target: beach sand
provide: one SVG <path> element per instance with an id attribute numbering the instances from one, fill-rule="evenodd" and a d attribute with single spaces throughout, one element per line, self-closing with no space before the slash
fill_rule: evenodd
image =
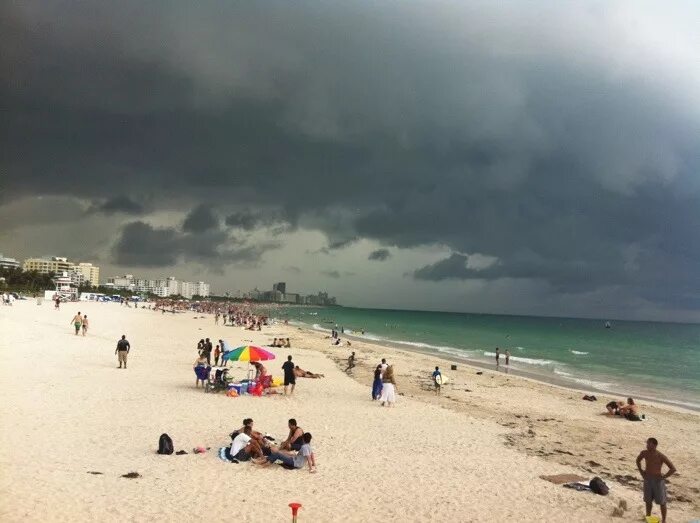
<path id="1" fill-rule="evenodd" d="M 349 348 L 331 348 L 321 334 L 275 324 L 259 334 L 215 324 L 212 317 L 190 313 L 170 314 L 97 303 L 64 304 L 58 313 L 51 304 L 23 301 L 0 309 L 0 369 L 2 437 L 0 448 L 0 521 L 69 521 L 256 520 L 289 521 L 288 502 L 301 502 L 300 521 L 421 521 L 444 519 L 455 521 L 607 521 L 621 499 L 630 507 L 620 521 L 641 521 L 644 511 L 634 459 L 652 434 L 680 471 L 671 481 L 670 521 L 686 521 L 699 516 L 697 482 L 700 459 L 697 414 L 662 406 L 643 406 L 650 421 L 635 423 L 601 416 L 607 397 L 593 404 L 580 400 L 580 393 L 488 370 L 476 376 L 478 370 L 460 364 L 458 371 L 447 371 L 449 363 L 430 356 L 353 341 L 359 364 L 350 377 L 341 371 Z M 192 366 L 199 338 L 224 339 L 232 345 L 269 342 L 275 336 L 291 337 L 293 349 L 272 349 L 279 357 L 267 365 L 275 376 L 288 353 L 301 368 L 326 375 L 325 379 L 300 379 L 294 396 L 232 398 L 195 389 Z M 287 418 L 294 417 L 312 436 L 319 472 L 223 463 L 215 450 L 229 443 L 228 434 L 250 415 L 257 429 L 284 438 Z M 396 366 L 399 399 L 395 408 L 382 408 L 370 400 L 371 370 L 383 356 Z M 612 489 L 608 497 L 570 490 L 538 478 L 560 472 L 603 477 Z M 429 374 L 437 363 L 451 379 L 439 399 L 429 390 Z M 132 346 L 128 370 L 116 369 L 115 343 L 125 333 Z M 186 455 L 159 456 L 154 452 L 162 432 L 172 435 L 176 449 L 190 452 Z M 91 329 L 87 337 L 74 337 L 69 321 L 78 310 L 88 314 Z M 193 446 L 211 447 L 205 455 L 192 454 Z M 237 376 L 245 376 L 246 365 L 235 364 Z M 121 478 L 128 472 L 139 472 L 140 479 Z"/>

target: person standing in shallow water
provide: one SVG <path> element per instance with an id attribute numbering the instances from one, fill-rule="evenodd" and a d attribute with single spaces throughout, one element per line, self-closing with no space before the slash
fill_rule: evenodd
<path id="1" fill-rule="evenodd" d="M 496 349 L 496 353 L 495 357 L 497 366 L 501 365 L 500 364 L 500 348 L 497 347 Z"/>
<path id="2" fill-rule="evenodd" d="M 509 364 L 510 354 L 509 350 L 506 350 L 505 353 L 505 365 L 508 366 Z"/>

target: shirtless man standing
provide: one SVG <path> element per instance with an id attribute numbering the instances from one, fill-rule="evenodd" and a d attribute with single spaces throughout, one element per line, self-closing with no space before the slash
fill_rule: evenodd
<path id="1" fill-rule="evenodd" d="M 652 509 L 652 505 L 654 501 L 659 504 L 662 516 L 662 522 L 666 523 L 667 506 L 666 484 L 665 480 L 676 472 L 676 468 L 665 455 L 657 451 L 658 442 L 654 437 L 647 439 L 646 449 L 641 452 L 636 460 L 636 464 L 639 471 L 644 480 L 644 499 L 646 506 L 646 515 L 650 517 Z M 664 474 L 660 473 L 663 465 L 665 463 L 669 470 Z M 645 459 L 646 469 L 642 469 L 641 463 Z"/>

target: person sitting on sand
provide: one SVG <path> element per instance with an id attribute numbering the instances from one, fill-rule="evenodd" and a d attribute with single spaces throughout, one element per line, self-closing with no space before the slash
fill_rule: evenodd
<path id="1" fill-rule="evenodd" d="M 302 370 L 299 366 L 295 366 L 294 371 L 294 373 L 296 377 L 305 378 L 310 378 L 315 379 L 322 378 L 325 376 L 322 374 L 316 374 L 309 371 Z"/>
<path id="2" fill-rule="evenodd" d="M 281 461 L 283 465 L 289 468 L 301 469 L 308 464 L 309 473 L 314 473 L 316 469 L 315 457 L 310 445 L 312 438 L 311 433 L 304 433 L 301 438 L 302 444 L 299 451 L 296 455 L 286 452 L 279 451 L 271 453 L 267 458 L 255 460 L 254 463 L 259 465 L 268 466 L 277 461 Z"/>
<path id="3" fill-rule="evenodd" d="M 231 461 L 249 461 L 253 458 L 263 458 L 264 456 L 262 450 L 257 442 L 252 436 L 252 427 L 250 425 L 243 427 L 243 432 L 238 434 L 232 442 L 230 446 L 224 449 L 224 456 Z"/>
<path id="4" fill-rule="evenodd" d="M 281 443 L 280 448 L 282 450 L 293 451 L 299 451 L 303 443 L 302 438 L 304 432 L 302 428 L 297 425 L 297 421 L 294 419 L 289 419 L 288 423 L 289 433 L 288 438 Z"/>
<path id="5" fill-rule="evenodd" d="M 274 339 L 270 345 L 272 347 L 279 347 L 278 342 L 278 338 L 274 338 Z"/>
<path id="6" fill-rule="evenodd" d="M 631 397 L 627 399 L 627 404 L 619 408 L 619 415 L 620 415 L 628 419 L 634 420 L 638 420 L 638 407 L 635 403 Z"/>
<path id="7" fill-rule="evenodd" d="M 254 422 L 252 418 L 246 418 L 243 420 L 243 424 L 241 428 L 235 431 L 234 431 L 229 435 L 233 441 L 239 434 L 244 433 L 246 427 L 250 427 L 251 431 L 250 437 L 255 440 L 262 449 L 270 446 L 269 440 L 265 438 L 265 435 L 260 432 L 255 430 L 253 426 Z"/>
<path id="8" fill-rule="evenodd" d="M 288 348 L 291 348 L 290 338 L 286 338 L 286 340 L 284 346 L 284 347 Z"/>
<path id="9" fill-rule="evenodd" d="M 609 415 L 618 415 L 619 413 L 620 408 L 624 407 L 625 403 L 622 401 L 611 401 L 606 405 L 606 409 Z"/>

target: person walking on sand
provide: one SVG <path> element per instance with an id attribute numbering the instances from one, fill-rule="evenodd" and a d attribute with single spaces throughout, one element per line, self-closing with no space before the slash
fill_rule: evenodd
<path id="1" fill-rule="evenodd" d="M 57 293 L 55 296 L 54 294 L 55 310 L 60 310 L 60 297 Z"/>
<path id="2" fill-rule="evenodd" d="M 382 378 L 382 392 L 380 397 L 381 405 L 382 407 L 386 404 L 389 406 L 393 406 L 396 400 L 396 385 L 394 377 L 394 371 L 393 366 L 389 365 L 385 371 Z"/>
<path id="3" fill-rule="evenodd" d="M 350 356 L 348 358 L 348 362 L 347 367 L 345 370 L 346 374 L 348 372 L 355 367 L 355 352 L 352 352 Z"/>
<path id="4" fill-rule="evenodd" d="M 442 378 L 441 373 L 438 366 L 437 367 L 436 365 L 435 370 L 432 374 L 432 378 L 434 383 L 436 396 L 437 395 L 439 395 L 441 391 Z"/>
<path id="5" fill-rule="evenodd" d="M 666 523 L 667 507 L 666 479 L 676 473 L 676 468 L 665 455 L 657 451 L 658 442 L 656 438 L 651 437 L 647 439 L 646 450 L 641 451 L 636 460 L 637 467 L 644 481 L 643 488 L 643 494 L 646 507 L 646 517 L 651 516 L 653 502 L 659 504 L 662 516 L 662 522 Z M 661 469 L 664 464 L 668 467 L 668 471 L 663 475 Z M 645 461 L 646 468 L 642 470 L 641 461 Z"/>
<path id="6" fill-rule="evenodd" d="M 85 336 L 87 332 L 89 324 L 88 325 L 88 320 L 87 315 L 84 315 L 82 318 L 82 335 Z"/>
<path id="7" fill-rule="evenodd" d="M 79 333 L 82 323 L 82 318 L 80 310 L 73 318 L 70 322 L 74 325 L 75 331 L 75 332 L 76 337 Z"/>
<path id="8" fill-rule="evenodd" d="M 122 335 L 120 340 L 118 341 L 115 352 L 118 356 L 119 367 L 117 368 L 122 368 L 122 363 L 125 370 L 127 367 L 127 357 L 130 350 L 130 343 L 126 339 L 125 335 Z"/>
<path id="9" fill-rule="evenodd" d="M 292 385 L 291 386 L 291 390 L 289 392 L 290 396 L 294 393 L 296 378 L 294 371 L 295 366 L 292 360 L 292 356 L 288 354 L 287 361 L 282 365 L 282 369 L 284 372 L 284 394 L 287 395 L 288 393 L 288 386 Z"/>

